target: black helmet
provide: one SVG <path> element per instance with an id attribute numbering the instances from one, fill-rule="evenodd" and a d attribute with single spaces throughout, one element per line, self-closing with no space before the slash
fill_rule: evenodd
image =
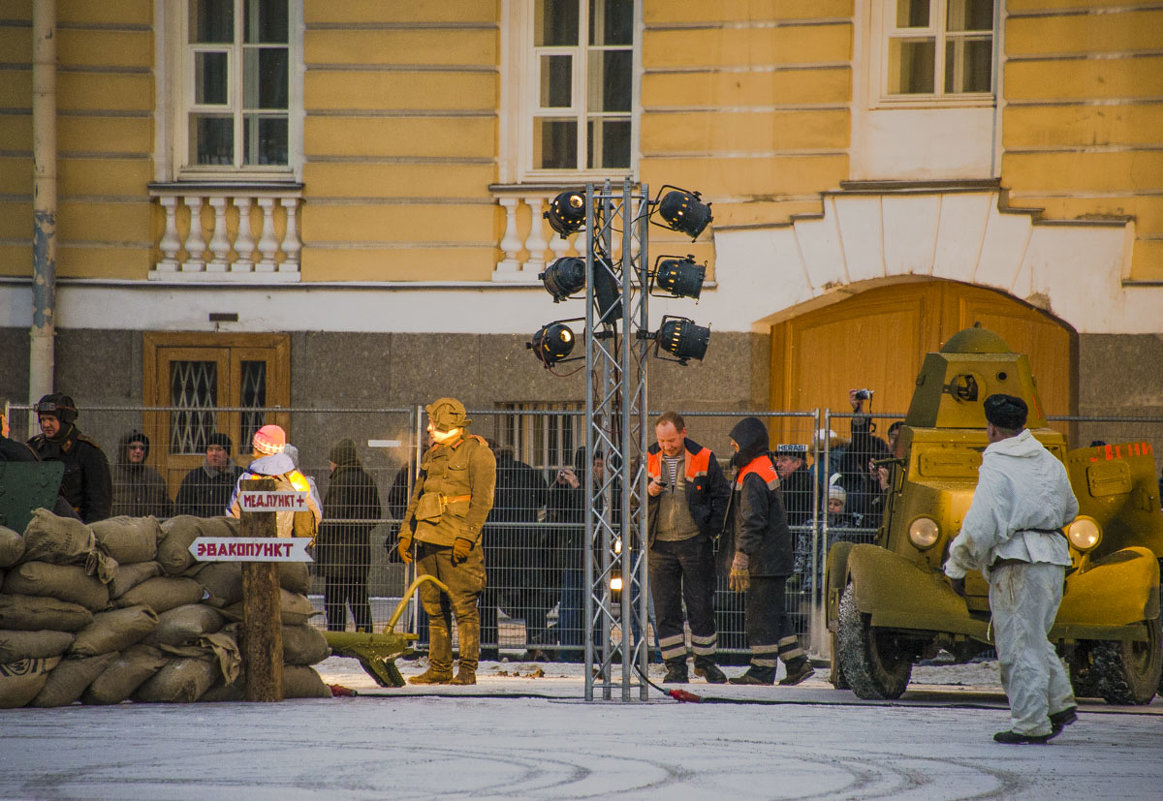
<path id="1" fill-rule="evenodd" d="M 42 397 L 34 407 L 34 412 L 38 415 L 49 415 L 57 417 L 63 425 L 72 425 L 77 418 L 77 410 L 73 399 L 68 395 L 61 393 L 52 393 Z"/>

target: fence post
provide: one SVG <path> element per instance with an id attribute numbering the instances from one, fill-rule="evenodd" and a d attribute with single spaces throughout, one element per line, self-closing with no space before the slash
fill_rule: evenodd
<path id="1" fill-rule="evenodd" d="M 246 669 L 246 700 L 263 702 L 280 701 L 284 698 L 283 675 L 283 652 L 279 571 L 277 562 L 243 562 L 242 567 L 244 662 Z M 242 511 L 241 516 L 241 537 L 277 537 L 276 512 L 254 512 Z M 276 481 L 272 478 L 242 480 L 240 489 L 246 491 L 276 491 Z"/>

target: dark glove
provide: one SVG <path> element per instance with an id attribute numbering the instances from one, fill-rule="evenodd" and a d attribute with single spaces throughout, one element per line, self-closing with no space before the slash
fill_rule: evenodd
<path id="1" fill-rule="evenodd" d="M 952 588 L 955 593 L 963 598 L 966 597 L 965 578 L 951 578 L 950 583 Z"/>
<path id="2" fill-rule="evenodd" d="M 728 581 L 729 588 L 733 591 L 744 592 L 748 589 L 750 584 L 749 563 L 749 555 L 740 551 L 736 551 L 730 570 Z"/>
<path id="3" fill-rule="evenodd" d="M 397 549 L 401 560 L 404 564 L 410 564 L 413 560 L 413 556 L 411 552 L 412 540 L 412 536 L 410 531 L 401 530 L 398 541 Z"/>
<path id="4" fill-rule="evenodd" d="M 472 541 L 462 538 L 456 538 L 453 545 L 452 556 L 451 560 L 453 565 L 457 565 L 466 561 L 473 547 Z"/>

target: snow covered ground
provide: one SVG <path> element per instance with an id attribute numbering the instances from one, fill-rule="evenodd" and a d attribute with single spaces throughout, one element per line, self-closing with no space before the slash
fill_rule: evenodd
<path id="1" fill-rule="evenodd" d="M 1082 704 L 1079 721 L 1048 746 L 1003 746 L 992 743 L 992 733 L 1009 725 L 994 663 L 916 668 L 911 688 L 899 702 L 864 702 L 825 683 L 826 668 L 797 688 L 710 686 L 695 678 L 686 688 L 707 697 L 703 703 L 678 703 L 651 689 L 649 702 L 584 701 L 580 665 L 483 662 L 477 687 L 379 689 L 354 660 L 332 657 L 318 667 L 326 682 L 355 689 L 355 697 L 262 704 L 134 705 L 0 711 L 0 799 L 279 799 L 590 799 L 840 799 L 1155 799 L 1163 796 L 1163 701 L 1119 712 L 1098 701 Z M 401 662 L 405 676 L 424 669 L 424 662 Z M 662 669 L 652 665 L 651 678 L 660 682 Z"/>

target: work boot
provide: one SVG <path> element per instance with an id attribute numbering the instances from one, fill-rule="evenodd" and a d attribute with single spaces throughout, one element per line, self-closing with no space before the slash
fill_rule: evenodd
<path id="1" fill-rule="evenodd" d="M 1071 706 L 1058 712 L 1049 715 L 1052 731 L 1055 734 L 1060 733 L 1065 726 L 1070 725 L 1077 721 L 1077 706 Z"/>
<path id="2" fill-rule="evenodd" d="M 477 684 L 474 670 L 462 666 L 459 667 L 455 677 L 451 679 L 450 684 L 460 686 Z"/>
<path id="3" fill-rule="evenodd" d="M 432 665 L 423 673 L 412 677 L 408 680 L 410 684 L 419 685 L 448 684 L 453 681 L 453 676 L 451 667 L 440 667 Z"/>
<path id="4" fill-rule="evenodd" d="M 712 662 L 708 662 L 701 665 L 697 664 L 694 669 L 695 675 L 703 677 L 708 684 L 723 684 L 727 682 L 727 677 L 716 664 Z"/>
<path id="5" fill-rule="evenodd" d="M 667 672 L 663 680 L 663 684 L 684 684 L 689 682 L 687 664 L 685 658 L 681 659 L 672 659 L 666 661 Z"/>
<path id="6" fill-rule="evenodd" d="M 1042 735 L 1030 735 L 1017 732 L 1010 730 L 995 733 L 993 738 L 995 742 L 1006 744 L 1045 744 L 1059 732 L 1053 730 L 1050 734 Z"/>
<path id="7" fill-rule="evenodd" d="M 752 666 L 743 674 L 739 676 L 730 678 L 729 683 L 733 685 L 760 685 L 769 686 L 773 684 L 774 680 L 774 669 L 768 668 L 756 668 Z"/>
<path id="8" fill-rule="evenodd" d="M 792 663 L 787 666 L 787 675 L 779 682 L 780 686 L 794 686 L 802 682 L 816 673 L 806 658 Z"/>

